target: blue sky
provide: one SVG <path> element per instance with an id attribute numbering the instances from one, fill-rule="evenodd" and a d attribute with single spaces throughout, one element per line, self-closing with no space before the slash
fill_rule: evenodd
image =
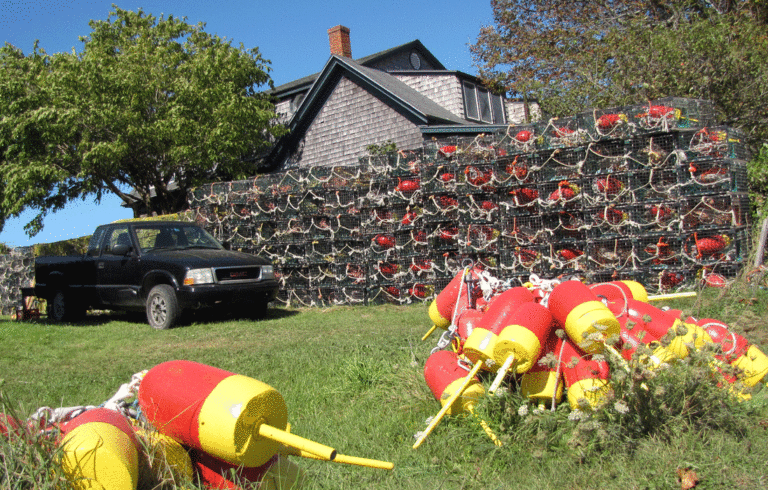
<path id="1" fill-rule="evenodd" d="M 449 69 L 476 74 L 467 45 L 474 43 L 482 26 L 492 24 L 492 12 L 489 0 L 392 0 L 377 2 L 333 0 L 264 0 L 212 2 L 208 0 L 173 1 L 151 0 L 137 1 L 95 0 L 55 1 L 1 0 L 0 5 L 0 31 L 3 40 L 29 53 L 35 40 L 50 54 L 80 48 L 79 36 L 90 35 L 89 19 L 107 20 L 112 3 L 127 11 L 141 9 L 158 17 L 162 14 L 186 18 L 190 24 L 205 22 L 207 31 L 232 40 L 234 45 L 241 43 L 247 48 L 258 47 L 263 56 L 272 62 L 272 80 L 278 85 L 318 72 L 330 56 L 327 29 L 340 24 L 349 27 L 353 58 L 361 57 L 418 39 Z M 31 239 L 25 235 L 22 227 L 34 214 L 7 221 L 0 235 L 0 242 L 13 247 L 52 242 L 91 234 L 97 224 L 133 217 L 131 212 L 121 207 L 119 198 L 108 194 L 99 205 L 90 200 L 73 202 L 66 208 L 45 218 L 43 231 Z"/>

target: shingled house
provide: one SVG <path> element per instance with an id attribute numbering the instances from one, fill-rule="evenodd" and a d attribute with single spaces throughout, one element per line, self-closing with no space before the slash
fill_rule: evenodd
<path id="1" fill-rule="evenodd" d="M 425 140 L 448 135 L 470 135 L 491 132 L 525 120 L 524 105 L 493 93 L 483 86 L 478 78 L 462 72 L 449 70 L 418 40 L 358 59 L 352 60 L 349 28 L 337 26 L 328 30 L 331 54 L 321 72 L 276 87 L 272 92 L 277 100 L 276 108 L 281 120 L 290 130 L 290 134 L 278 141 L 268 159 L 270 168 L 279 170 L 298 167 L 354 164 L 367 153 L 366 146 L 392 141 L 401 149 L 420 148 Z"/>

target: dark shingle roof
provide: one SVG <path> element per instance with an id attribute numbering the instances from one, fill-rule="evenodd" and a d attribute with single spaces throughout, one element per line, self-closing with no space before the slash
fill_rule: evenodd
<path id="1" fill-rule="evenodd" d="M 415 40 L 408 43 L 369 55 L 355 60 L 356 63 L 366 66 L 370 66 L 375 64 L 379 61 L 395 54 L 401 51 L 417 49 L 428 61 L 433 66 L 437 69 L 445 69 L 441 62 L 434 57 L 419 40 Z M 294 91 L 302 91 L 309 87 L 321 73 L 315 73 L 284 84 L 280 85 L 268 92 L 274 95 L 287 95 Z"/>

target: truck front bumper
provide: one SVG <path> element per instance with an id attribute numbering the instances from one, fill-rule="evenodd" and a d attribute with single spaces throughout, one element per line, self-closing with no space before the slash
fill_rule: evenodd
<path id="1" fill-rule="evenodd" d="M 277 280 L 266 280 L 252 283 L 226 284 L 221 283 L 192 286 L 181 286 L 177 291 L 177 299 L 182 308 L 205 306 L 213 306 L 227 304 L 237 304 L 242 305 L 255 302 L 270 302 L 277 297 L 279 285 Z"/>

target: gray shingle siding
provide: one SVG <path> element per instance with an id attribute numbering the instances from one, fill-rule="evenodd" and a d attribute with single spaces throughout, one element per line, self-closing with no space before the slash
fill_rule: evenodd
<path id="1" fill-rule="evenodd" d="M 462 92 L 460 80 L 453 74 L 439 75 L 410 75 L 396 74 L 396 78 L 448 110 L 455 115 L 461 118 L 465 117 L 464 113 Z"/>
<path id="2" fill-rule="evenodd" d="M 420 129 L 397 112 L 348 78 L 342 77 L 309 127 L 297 151 L 288 159 L 287 167 L 342 165 L 357 164 L 359 157 L 367 154 L 366 146 L 373 144 L 382 144 L 391 139 L 400 148 L 419 148 L 422 142 Z"/>

